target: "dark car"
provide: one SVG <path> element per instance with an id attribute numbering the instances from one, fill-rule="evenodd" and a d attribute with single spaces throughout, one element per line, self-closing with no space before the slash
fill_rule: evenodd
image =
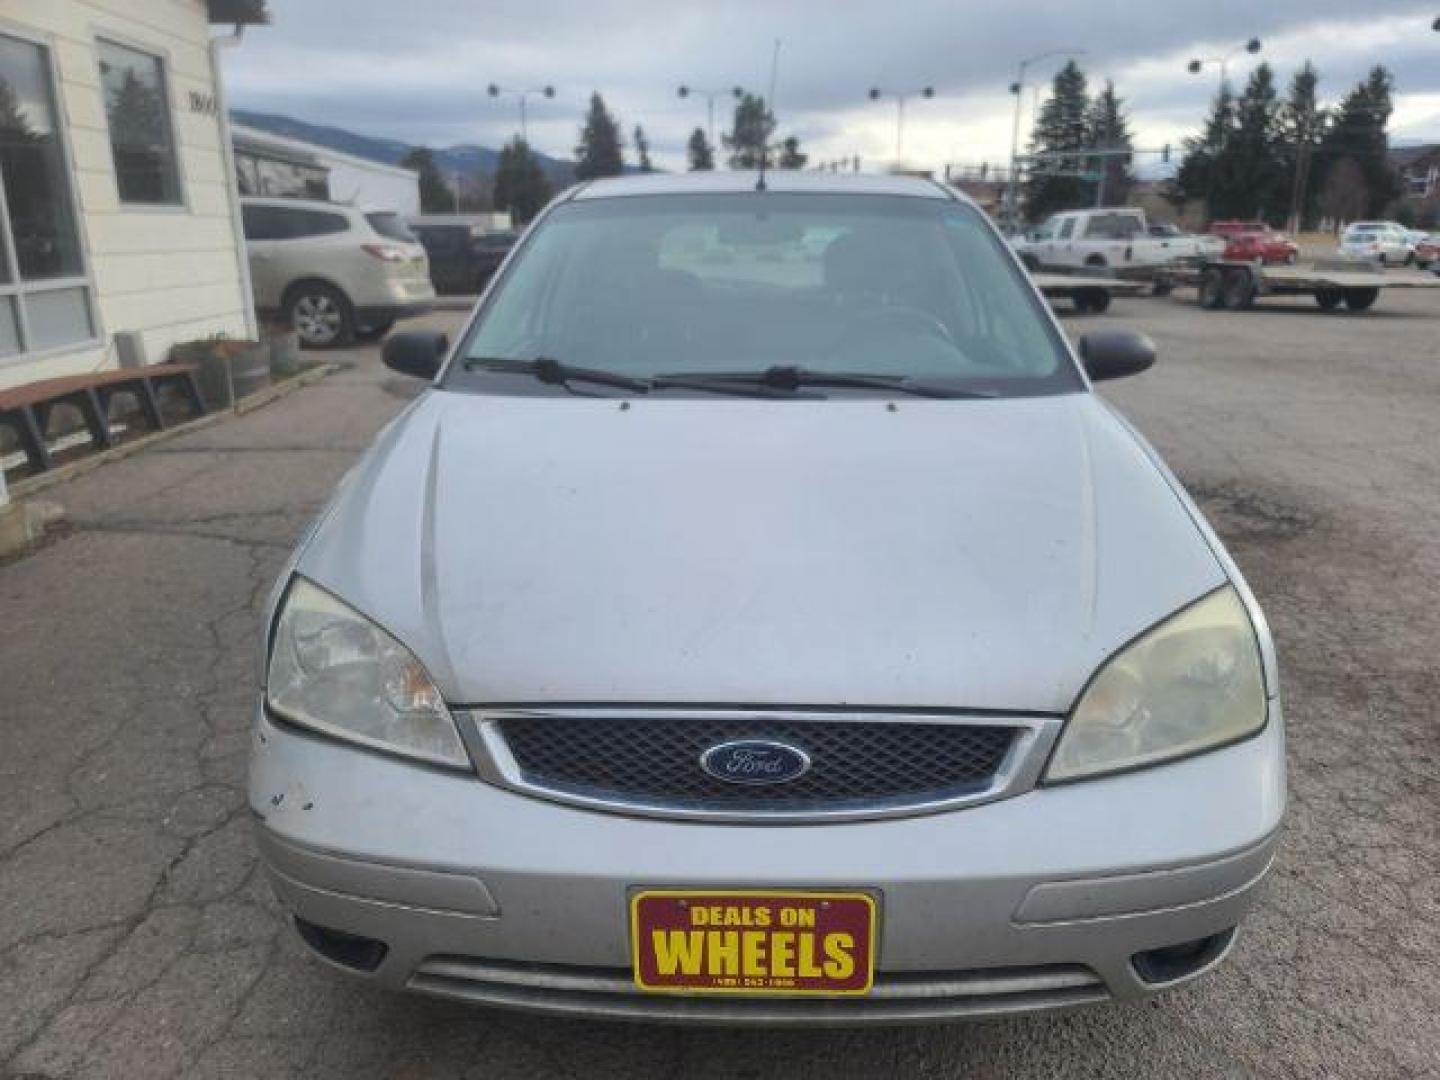
<path id="1" fill-rule="evenodd" d="M 478 226 L 464 222 L 434 223 L 416 221 L 411 223 L 411 230 L 424 246 L 429 257 L 431 277 L 438 293 L 470 295 L 481 291 L 516 241 L 518 235 L 511 231 L 482 231 Z"/>

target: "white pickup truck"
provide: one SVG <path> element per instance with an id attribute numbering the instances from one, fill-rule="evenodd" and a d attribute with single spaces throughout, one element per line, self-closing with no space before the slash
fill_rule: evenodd
<path id="1" fill-rule="evenodd" d="M 1182 259 L 1219 258 L 1225 243 L 1217 238 L 1185 234 L 1173 226 L 1148 224 L 1144 211 L 1137 208 L 1106 208 L 1063 212 L 1053 215 L 1038 227 L 1013 243 L 1015 248 L 1029 269 L 1093 269 L 1161 266 Z"/>

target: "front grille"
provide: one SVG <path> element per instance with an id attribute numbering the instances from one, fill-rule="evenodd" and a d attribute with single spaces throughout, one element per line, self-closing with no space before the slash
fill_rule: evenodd
<path id="1" fill-rule="evenodd" d="M 925 973 L 877 973 L 872 991 L 864 997 L 826 998 L 703 996 L 643 993 L 636 988 L 628 970 L 533 964 L 455 956 L 426 957 L 406 983 L 411 990 L 487 1005 L 587 1017 L 667 1022 L 793 1026 L 913 1023 L 1009 1014 L 1042 1009 L 1070 1008 L 1107 1001 L 1110 995 L 1103 981 L 1090 969 L 1075 964 Z"/>
<path id="2" fill-rule="evenodd" d="M 904 806 L 958 798 L 986 791 L 992 784 L 1020 729 L 1000 724 L 813 720 L 772 718 L 523 716 L 502 718 L 496 724 L 526 784 L 564 794 L 655 806 L 714 811 L 800 813 Z M 736 785 L 712 777 L 699 767 L 702 753 L 722 742 L 751 739 L 778 741 L 803 750 L 811 760 L 811 769 L 795 780 L 766 786 Z"/>

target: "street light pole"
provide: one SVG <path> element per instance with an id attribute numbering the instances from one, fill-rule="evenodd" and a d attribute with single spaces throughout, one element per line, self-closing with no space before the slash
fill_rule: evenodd
<path id="1" fill-rule="evenodd" d="M 1225 93 L 1228 86 L 1228 62 L 1240 53 L 1255 54 L 1261 51 L 1262 44 L 1259 38 L 1252 37 L 1243 45 L 1219 57 L 1199 58 L 1192 59 L 1186 67 L 1191 74 L 1200 74 L 1205 66 L 1215 64 L 1220 68 L 1220 82 L 1217 95 Z M 1213 203 L 1215 184 L 1215 164 L 1212 158 L 1207 174 L 1206 214 L 1213 218 Z"/>
<path id="2" fill-rule="evenodd" d="M 868 95 L 871 100 L 878 100 L 885 96 L 893 96 L 896 102 L 897 110 L 896 159 L 897 165 L 903 161 L 904 111 L 906 100 L 908 96 L 907 92 L 891 93 L 884 92 L 878 87 L 872 87 Z M 934 88 L 928 85 L 917 91 L 922 98 L 929 99 L 934 97 Z"/>
<path id="3" fill-rule="evenodd" d="M 1018 198 L 1018 157 L 1020 124 L 1026 72 L 1031 65 L 1058 56 L 1076 56 L 1085 54 L 1085 50 L 1071 49 L 1057 49 L 1048 51 L 1020 60 L 1016 81 L 1011 84 L 1010 91 L 1016 98 L 1012 129 L 1012 136 L 1005 202 L 1005 218 L 1007 224 L 1013 226 L 1017 214 Z"/>
<path id="4" fill-rule="evenodd" d="M 683 99 L 687 98 L 693 94 L 697 94 L 704 97 L 707 103 L 707 126 L 708 138 L 713 151 L 715 144 L 715 103 L 717 98 L 728 95 L 739 101 L 744 95 L 744 89 L 737 85 L 726 91 L 699 89 L 683 84 L 677 88 L 677 96 Z"/>
<path id="5" fill-rule="evenodd" d="M 488 95 L 493 98 L 503 96 L 510 96 L 518 99 L 521 139 L 528 147 L 529 143 L 528 136 L 527 100 L 530 95 L 537 94 L 549 99 L 555 96 L 554 87 L 548 84 L 538 88 L 515 89 L 503 87 L 493 83 L 487 87 Z"/>

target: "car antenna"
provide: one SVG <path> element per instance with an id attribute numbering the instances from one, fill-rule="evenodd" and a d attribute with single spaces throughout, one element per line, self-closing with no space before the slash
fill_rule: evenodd
<path id="1" fill-rule="evenodd" d="M 778 65 L 778 59 L 781 46 L 781 39 L 777 38 L 774 42 L 770 77 L 769 96 L 765 107 L 771 114 L 775 116 L 775 101 Z M 768 139 L 762 138 L 762 142 L 758 176 L 755 187 L 756 192 L 763 192 L 767 190 L 765 178 L 769 148 Z M 764 118 L 762 114 L 762 130 Z"/>

